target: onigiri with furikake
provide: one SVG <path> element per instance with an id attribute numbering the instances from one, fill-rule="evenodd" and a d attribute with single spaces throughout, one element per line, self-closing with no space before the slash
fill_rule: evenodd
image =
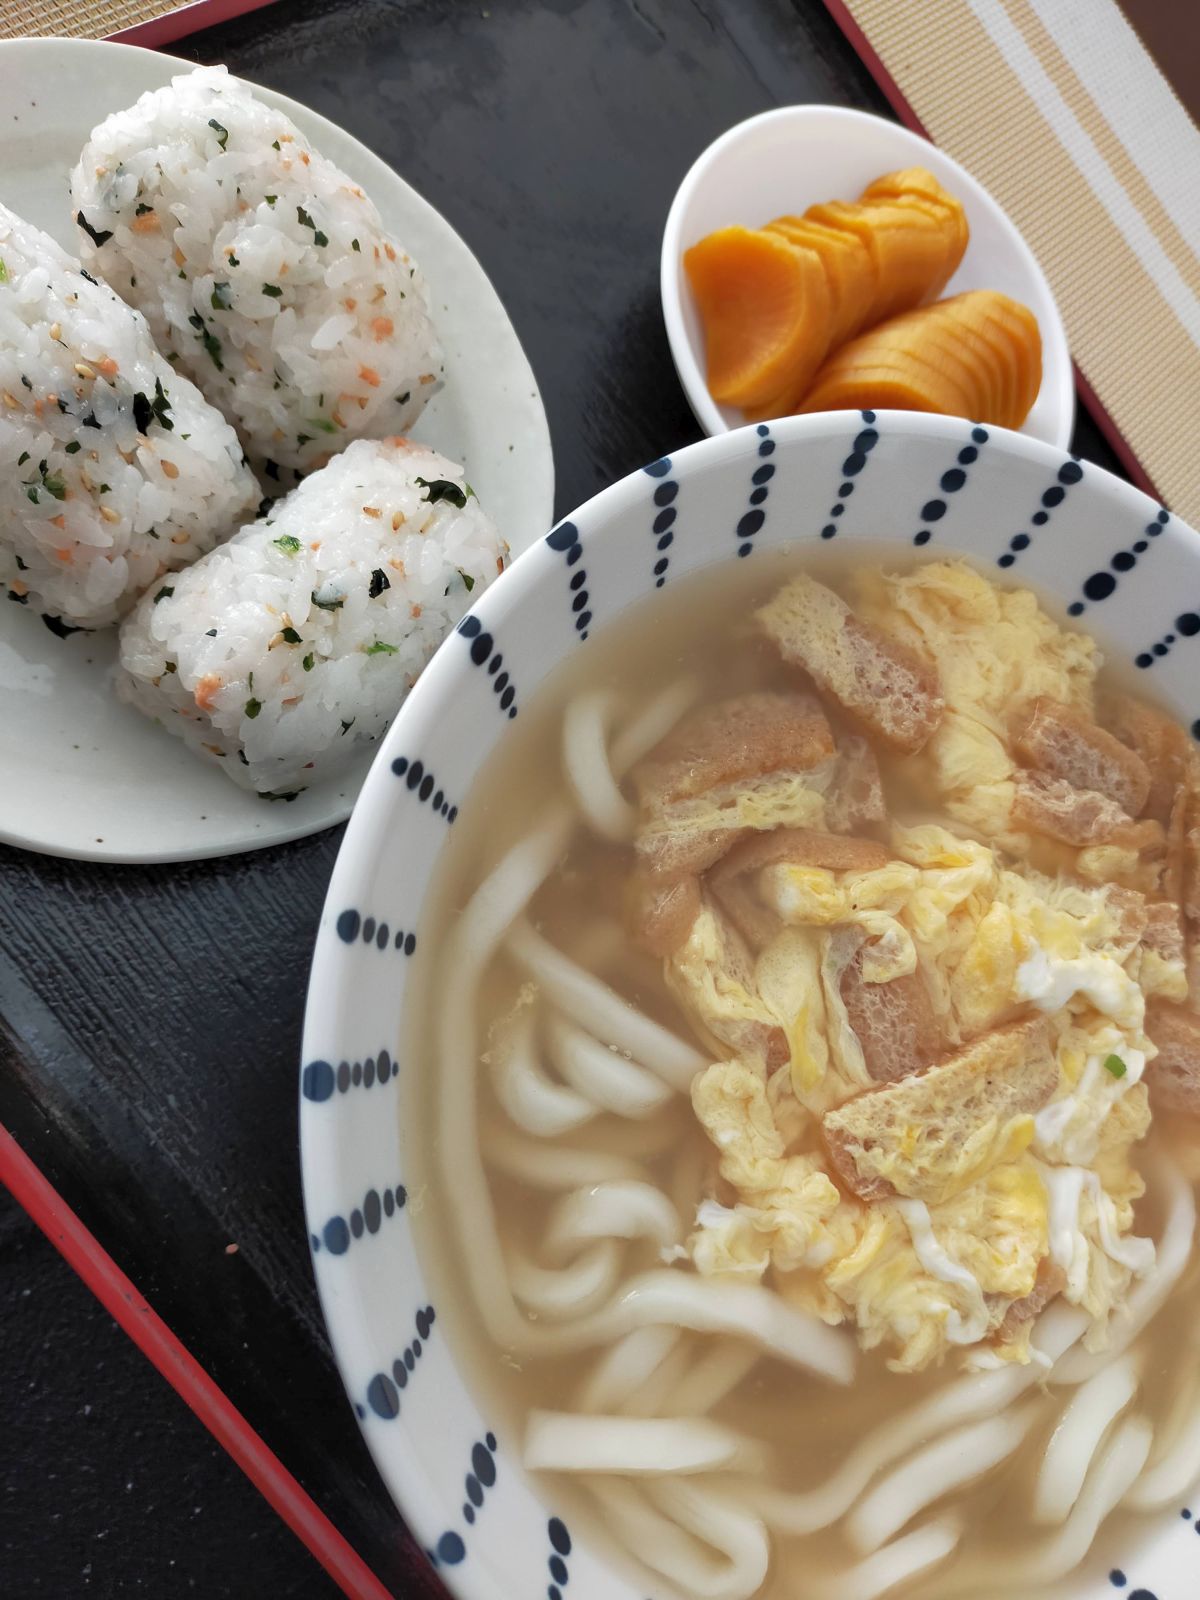
<path id="1" fill-rule="evenodd" d="M 418 267 L 359 185 L 316 150 L 284 112 L 253 97 L 249 87 L 218 66 L 187 72 L 96 127 L 72 176 L 72 199 L 84 261 L 145 315 L 162 350 L 238 428 L 249 457 L 269 492 L 280 493 L 357 437 L 381 438 L 407 433 L 440 382 L 442 360 Z"/>
<path id="2" fill-rule="evenodd" d="M 155 348 L 144 319 L 72 260 L 51 238 L 0 205 L 0 585 L 11 600 L 77 627 L 96 628 L 115 621 L 149 584 L 207 551 L 256 507 L 261 492 L 245 463 L 233 429 L 185 377 L 171 370 Z"/>
<path id="3" fill-rule="evenodd" d="M 456 464 L 422 446 L 396 439 L 355 442 L 255 522 L 187 571 L 149 592 L 121 629 L 118 693 L 244 786 L 273 798 L 287 798 L 346 762 L 360 746 L 379 739 L 430 656 L 504 564 L 508 551 Z"/>

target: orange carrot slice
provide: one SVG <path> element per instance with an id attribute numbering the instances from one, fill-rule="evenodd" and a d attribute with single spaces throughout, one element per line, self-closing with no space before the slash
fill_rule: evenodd
<path id="1" fill-rule="evenodd" d="M 708 388 L 717 402 L 743 407 L 762 405 L 780 394 L 799 395 L 807 386 L 829 348 L 830 297 L 825 272 L 817 255 L 767 231 L 730 227 L 708 235 L 685 253 L 684 263 L 705 332 Z"/>
<path id="2" fill-rule="evenodd" d="M 803 412 L 843 409 L 894 408 L 951 414 L 1018 429 L 1034 403 L 1041 380 L 1041 342 L 1036 320 L 1027 308 L 995 291 L 973 291 L 892 318 L 839 348 L 824 364 L 799 408 Z"/>

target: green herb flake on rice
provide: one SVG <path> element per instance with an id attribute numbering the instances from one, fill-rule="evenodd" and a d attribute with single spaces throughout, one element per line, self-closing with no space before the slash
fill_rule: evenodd
<path id="1" fill-rule="evenodd" d="M 429 481 L 419 477 L 415 481 L 427 490 L 425 498 L 431 505 L 445 500 L 461 509 L 466 507 L 467 494 L 461 486 L 450 480 L 440 479 Z"/>
<path id="2" fill-rule="evenodd" d="M 82 210 L 76 212 L 76 222 L 98 248 L 102 246 L 113 236 L 112 230 L 97 230 L 90 225 Z"/>

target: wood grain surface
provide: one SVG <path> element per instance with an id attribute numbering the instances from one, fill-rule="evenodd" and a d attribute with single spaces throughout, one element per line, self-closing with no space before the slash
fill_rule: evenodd
<path id="1" fill-rule="evenodd" d="M 183 867 L 107 868 L 0 850 L 0 1118 L 397 1597 L 435 1595 L 439 1585 L 404 1534 L 368 1459 L 329 1355 L 313 1286 L 300 1199 L 296 1107 L 300 1029 L 312 939 L 341 831 L 263 853 Z M 665 214 L 676 185 L 700 148 L 734 122 L 773 105 L 818 100 L 886 112 L 882 99 L 818 0 L 484 0 L 290 0 L 189 40 L 179 50 L 290 94 L 343 125 L 393 165 L 445 214 L 477 253 L 510 311 L 537 374 L 552 423 L 560 515 L 616 477 L 698 436 L 671 365 L 658 304 L 658 254 Z M 44 1570 L 54 1496 L 30 1487 L 3 1592 L 27 1593 L 28 1573 Z M 110 1512 L 117 1536 L 135 1543 L 157 1535 L 115 1496 Z M 28 1481 L 43 1484 L 48 1439 L 28 1437 Z M 0 1327 L 20 1286 L 11 1272 L 0 1285 Z M 1078 449 L 1111 465 L 1093 431 L 1080 431 Z M 272 1576 L 247 1557 L 247 1593 Z"/>

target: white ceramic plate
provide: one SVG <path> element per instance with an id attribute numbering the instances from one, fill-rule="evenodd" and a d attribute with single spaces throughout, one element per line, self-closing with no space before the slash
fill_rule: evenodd
<path id="1" fill-rule="evenodd" d="M 115 699 L 109 684 L 117 653 L 113 630 L 58 639 L 33 609 L 5 604 L 0 612 L 0 840 L 35 850 L 77 858 L 142 862 L 192 859 L 250 850 L 316 832 L 348 817 L 373 755 L 370 749 L 342 776 L 316 785 L 291 803 L 268 803 L 198 762 L 182 744 Z M 285 111 L 316 145 L 368 190 L 389 228 L 411 249 L 430 282 L 434 314 L 445 350 L 445 385 L 421 417 L 413 435 L 463 463 L 485 506 L 517 554 L 547 530 L 553 514 L 553 465 L 547 421 L 533 373 L 498 296 L 469 249 L 439 214 L 376 155 L 324 117 L 257 85 L 256 95 Z M 37 39 L 0 43 L 0 200 L 76 252 L 68 208 L 68 174 L 93 126 L 190 65 L 154 52 L 92 41 Z"/>
<path id="2" fill-rule="evenodd" d="M 682 263 L 683 252 L 715 228 L 738 224 L 756 227 L 781 214 L 801 212 L 809 205 L 836 198 L 853 199 L 880 174 L 914 165 L 926 166 L 963 204 L 970 227 L 970 241 L 962 263 L 944 291 L 945 296 L 983 287 L 1000 291 L 1030 307 L 1037 319 L 1043 343 L 1043 379 L 1039 396 L 1020 432 L 1063 449 L 1068 446 L 1074 423 L 1074 383 L 1065 330 L 1045 276 L 1020 232 L 986 190 L 961 166 L 923 138 L 887 119 L 839 107 L 811 105 L 781 108 L 758 115 L 727 131 L 698 157 L 681 184 L 669 212 L 662 245 L 661 291 L 664 316 L 675 366 L 696 418 L 710 436 L 741 426 L 746 419 L 738 408 L 718 406 L 706 387 L 703 333 Z"/>

